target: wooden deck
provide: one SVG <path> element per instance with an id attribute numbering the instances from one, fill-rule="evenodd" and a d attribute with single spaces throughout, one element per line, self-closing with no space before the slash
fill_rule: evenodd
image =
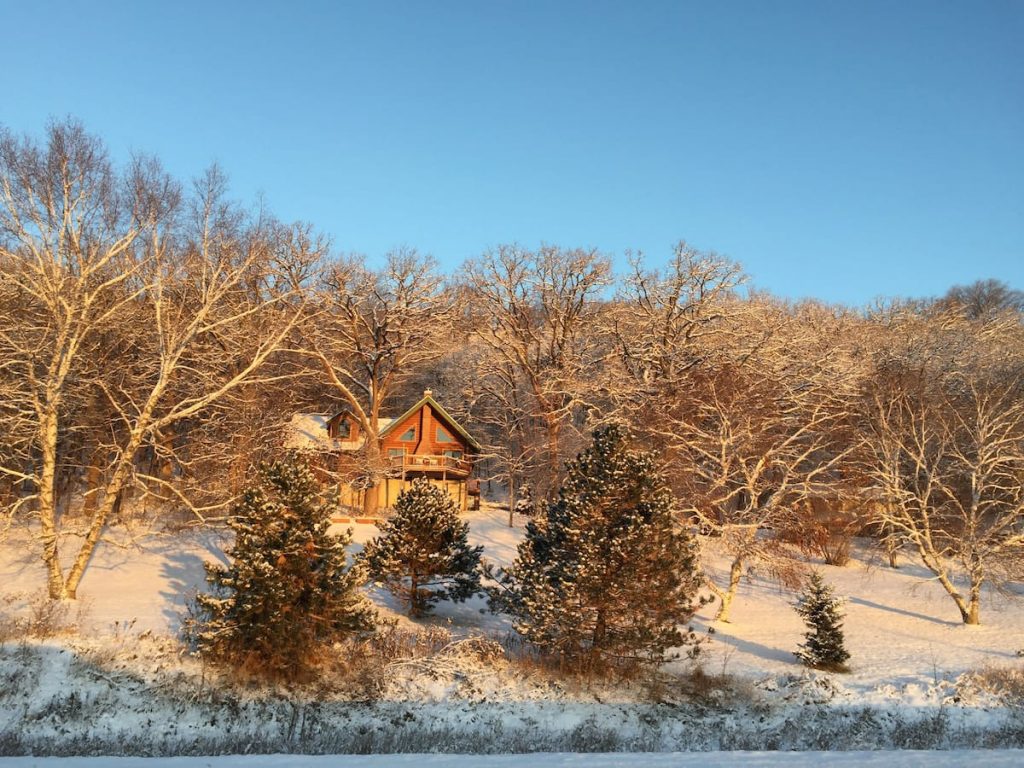
<path id="1" fill-rule="evenodd" d="M 471 463 L 465 460 L 442 455 L 412 454 L 391 457 L 391 466 L 396 473 L 425 473 L 450 477 L 454 479 L 468 477 L 472 467 Z"/>

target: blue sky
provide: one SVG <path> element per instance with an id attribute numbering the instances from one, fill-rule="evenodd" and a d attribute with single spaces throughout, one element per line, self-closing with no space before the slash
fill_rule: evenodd
<path id="1" fill-rule="evenodd" d="M 375 256 L 408 244 L 435 255 L 448 269 L 500 242 L 596 247 L 621 260 L 625 249 L 642 249 L 653 264 L 665 258 L 678 238 L 743 262 L 757 286 L 783 295 L 859 304 L 881 295 L 935 296 L 952 284 L 993 276 L 1024 290 L 1024 1 L 658 2 L 71 2 L 0 0 L 3 57 L 0 69 L 0 122 L 18 132 L 38 132 L 50 116 L 74 115 L 106 140 L 117 158 L 136 150 L 154 153 L 178 176 L 191 176 L 216 159 L 230 175 L 236 196 L 249 201 L 260 192 L 282 219 L 306 219 L 331 236 L 337 249 Z"/>

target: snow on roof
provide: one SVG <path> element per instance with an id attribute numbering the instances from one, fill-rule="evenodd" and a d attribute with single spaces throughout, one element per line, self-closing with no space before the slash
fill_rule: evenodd
<path id="1" fill-rule="evenodd" d="M 337 441 L 328 436 L 327 423 L 330 418 L 330 414 L 316 413 L 298 413 L 293 415 L 288 427 L 285 439 L 285 447 L 301 451 L 328 451 L 337 449 Z"/>
<path id="2" fill-rule="evenodd" d="M 361 435 L 357 440 L 338 440 L 329 436 L 328 423 L 338 414 L 322 413 L 298 413 L 293 415 L 287 429 L 284 446 L 302 452 L 318 452 L 346 450 L 356 450 L 363 445 L 364 439 Z M 383 431 L 394 422 L 394 418 L 378 418 L 378 430 Z"/>
<path id="3" fill-rule="evenodd" d="M 342 450 L 355 450 L 362 446 L 363 441 L 362 437 L 354 441 L 344 441 L 329 437 L 328 424 L 333 414 L 315 413 L 296 413 L 292 418 L 288 426 L 285 442 L 285 447 L 302 452 L 330 452 Z"/>

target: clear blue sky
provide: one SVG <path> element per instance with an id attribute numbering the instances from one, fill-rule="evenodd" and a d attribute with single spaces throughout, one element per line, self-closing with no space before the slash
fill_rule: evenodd
<path id="1" fill-rule="evenodd" d="M 117 158 L 136 150 L 157 154 L 176 175 L 191 176 L 216 159 L 231 176 L 236 197 L 248 200 L 261 191 L 281 218 L 309 220 L 331 236 L 337 249 L 378 255 L 404 243 L 434 254 L 449 268 L 499 242 L 597 247 L 619 257 L 630 247 L 661 261 L 679 237 L 741 261 L 760 286 L 781 294 L 860 304 L 880 295 L 935 295 L 954 283 L 994 276 L 1024 290 L 1024 1 L 626 2 L 180 2 L 70 2 L 1 0 L 0 122 L 19 132 L 37 132 L 51 116 L 75 115 L 108 142 Z"/>

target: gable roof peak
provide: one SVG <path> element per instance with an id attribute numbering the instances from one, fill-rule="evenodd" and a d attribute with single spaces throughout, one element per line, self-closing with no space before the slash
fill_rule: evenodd
<path id="1" fill-rule="evenodd" d="M 379 435 L 383 437 L 402 423 L 415 412 L 420 410 L 425 404 L 429 404 L 432 410 L 437 414 L 465 439 L 471 448 L 479 452 L 483 449 L 476 440 L 433 398 L 431 389 L 426 389 L 422 398 L 401 415 L 396 418 L 386 427 L 380 429 Z"/>

